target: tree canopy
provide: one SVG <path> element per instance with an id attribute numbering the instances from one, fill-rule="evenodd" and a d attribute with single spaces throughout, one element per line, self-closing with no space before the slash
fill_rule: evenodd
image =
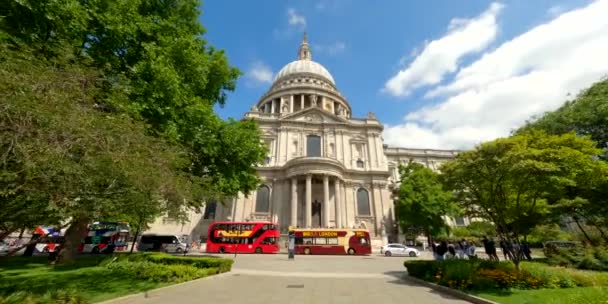
<path id="1" fill-rule="evenodd" d="M 520 129 L 516 131 L 516 135 L 532 130 L 541 130 L 550 134 L 564 134 L 570 132 L 583 136 L 587 136 L 594 140 L 596 147 L 604 151 L 598 151 L 597 159 L 608 162 L 608 78 L 605 78 L 579 93 L 574 100 L 566 102 L 563 106 L 554 111 L 546 113 L 539 117 L 533 119 Z M 567 193 L 560 193 L 551 197 L 554 207 L 554 214 L 570 216 L 586 236 L 582 223 L 596 227 L 606 243 L 608 240 L 608 192 L 608 176 L 604 171 L 603 175 L 597 175 L 601 182 L 591 184 L 581 183 L 568 187 Z"/>
<path id="2" fill-rule="evenodd" d="M 529 234 L 532 228 L 549 220 L 550 209 L 550 198 L 559 195 L 564 195 L 570 187 L 578 185 L 595 185 L 599 183 L 606 169 L 605 163 L 594 160 L 593 156 L 597 155 L 599 151 L 592 140 L 569 133 L 561 135 L 548 135 L 541 131 L 532 130 L 509 138 L 499 139 L 479 145 L 474 150 L 461 153 L 452 161 L 446 163 L 441 168 L 446 185 L 455 192 L 458 203 L 465 208 L 470 216 L 483 218 L 494 223 L 500 236 L 508 241 L 519 242 L 520 237 Z"/>
<path id="3" fill-rule="evenodd" d="M 397 218 L 400 225 L 405 232 L 412 227 L 419 229 L 428 236 L 435 236 L 439 234 L 442 229 L 448 229 L 444 217 L 457 214 L 457 209 L 453 202 L 451 193 L 444 190 L 442 185 L 439 179 L 439 175 L 423 165 L 412 161 L 410 162 L 399 167 L 400 177 L 400 185 L 398 197 L 395 208 Z"/>
<path id="4" fill-rule="evenodd" d="M 209 45 L 203 38 L 205 31 L 199 21 L 199 2 L 195 0 L 42 0 L 9 0 L 0 2 L 0 51 L 1 55 L 0 114 L 1 197 L 5 207 L 0 213 L 0 228 L 4 232 L 38 224 L 71 223 L 66 236 L 66 247 L 73 251 L 88 221 L 95 219 L 127 218 L 151 220 L 161 212 L 168 212 L 177 217 L 187 208 L 199 208 L 207 198 L 222 198 L 253 191 L 259 182 L 254 166 L 262 162 L 267 152 L 254 121 L 223 120 L 214 111 L 214 106 L 226 104 L 227 91 L 233 90 L 240 72 L 229 64 L 225 54 Z M 147 207 L 147 213 L 135 212 Z"/>

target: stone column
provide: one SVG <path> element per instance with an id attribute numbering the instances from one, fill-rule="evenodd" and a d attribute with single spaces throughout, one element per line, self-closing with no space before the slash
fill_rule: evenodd
<path id="1" fill-rule="evenodd" d="M 325 228 L 328 228 L 329 226 L 330 211 L 329 204 L 329 179 L 328 175 L 324 175 L 323 178 L 323 189 L 324 193 L 323 212 L 323 224 Z"/>
<path id="2" fill-rule="evenodd" d="M 297 177 L 292 177 L 291 182 L 291 217 L 290 221 L 292 227 L 297 227 Z"/>
<path id="3" fill-rule="evenodd" d="M 301 96 L 301 110 L 303 110 L 305 105 L 305 96 L 303 93 Z"/>
<path id="4" fill-rule="evenodd" d="M 293 113 L 294 111 L 294 95 L 290 95 L 290 113 Z"/>
<path id="5" fill-rule="evenodd" d="M 311 185 L 312 179 L 312 175 L 308 174 L 307 176 L 306 174 L 306 191 L 305 212 L 304 210 L 305 218 L 305 227 L 309 229 L 312 225 L 312 183 Z"/>
<path id="6" fill-rule="evenodd" d="M 276 100 L 274 99 L 272 99 L 271 102 L 271 113 L 275 113 L 275 104 Z"/>
<path id="7" fill-rule="evenodd" d="M 334 184 L 334 190 L 335 196 L 334 194 L 335 212 L 335 221 L 337 229 L 342 227 L 341 210 L 340 191 L 340 180 L 336 177 Z"/>

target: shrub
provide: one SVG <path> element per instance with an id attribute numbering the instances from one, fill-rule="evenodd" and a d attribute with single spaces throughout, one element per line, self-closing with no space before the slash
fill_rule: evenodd
<path id="1" fill-rule="evenodd" d="M 579 246 L 571 249 L 561 249 L 556 253 L 547 258 L 546 262 L 551 265 L 555 265 L 589 270 L 608 271 L 608 247 L 585 247 Z"/>
<path id="2" fill-rule="evenodd" d="M 485 260 L 447 260 L 443 261 L 408 261 L 404 263 L 409 275 L 445 286 L 458 289 L 470 290 L 507 289 L 513 288 L 522 289 L 555 288 L 564 288 L 580 286 L 608 286 L 608 273 L 603 273 L 547 266 L 546 264 L 535 262 L 522 262 L 518 271 L 511 262 L 493 262 Z"/>
<path id="3" fill-rule="evenodd" d="M 145 254 L 132 255 L 129 259 L 129 261 L 149 261 L 149 262 L 167 265 L 189 265 L 198 268 L 214 268 L 219 270 L 219 272 L 225 272 L 230 271 L 234 261 L 230 259 L 203 257 L 174 256 L 161 253 L 143 253 Z"/>
<path id="4" fill-rule="evenodd" d="M 107 266 L 115 275 L 119 275 L 130 276 L 146 280 L 151 280 L 157 282 L 182 282 L 204 277 L 210 274 L 214 274 L 218 272 L 218 268 L 198 268 L 188 265 L 166 265 L 144 261 L 120 261 L 118 262 L 112 263 Z"/>

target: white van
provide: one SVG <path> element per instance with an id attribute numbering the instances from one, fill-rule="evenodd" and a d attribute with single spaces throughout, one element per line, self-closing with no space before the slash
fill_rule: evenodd
<path id="1" fill-rule="evenodd" d="M 143 234 L 140 239 L 137 247 L 139 252 L 148 251 L 158 251 L 170 253 L 181 253 L 188 252 L 189 248 L 188 244 L 184 242 L 178 237 L 174 235 Z"/>

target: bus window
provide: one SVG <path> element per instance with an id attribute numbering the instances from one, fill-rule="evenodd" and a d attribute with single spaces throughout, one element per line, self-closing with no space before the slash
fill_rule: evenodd
<path id="1" fill-rule="evenodd" d="M 360 244 L 365 245 L 369 244 L 368 243 L 367 239 L 365 238 L 360 238 Z"/>
<path id="2" fill-rule="evenodd" d="M 326 245 L 327 243 L 327 242 L 326 238 L 314 238 L 314 244 L 317 245 Z"/>
<path id="3" fill-rule="evenodd" d="M 338 243 L 338 238 L 327 238 L 327 244 L 330 245 L 337 245 Z"/>
<path id="4" fill-rule="evenodd" d="M 303 241 L 304 244 L 311 245 L 312 243 L 312 238 L 304 238 Z"/>

